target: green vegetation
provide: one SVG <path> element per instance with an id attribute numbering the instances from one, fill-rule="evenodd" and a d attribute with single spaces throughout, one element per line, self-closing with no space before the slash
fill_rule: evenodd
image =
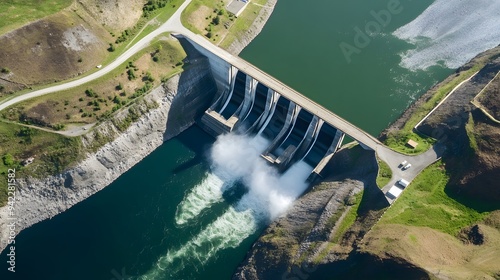
<path id="1" fill-rule="evenodd" d="M 123 131 L 147 111 L 159 105 L 155 103 L 148 103 L 141 98 L 146 93 L 159 84 L 182 70 L 182 59 L 186 56 L 180 44 L 173 41 L 157 41 L 141 52 L 132 57 L 132 61 L 125 63 L 106 75 L 82 86 L 33 99 L 26 101 L 0 113 L 0 117 L 19 121 L 28 116 L 30 110 L 40 110 L 47 113 L 48 119 L 45 125 L 56 130 L 64 129 L 67 124 L 91 123 L 97 120 L 105 120 L 114 112 L 123 107 L 131 105 L 125 119 L 119 122 L 113 121 L 119 130 Z M 61 172 L 80 160 L 87 151 L 95 151 L 111 140 L 113 136 L 105 135 L 95 132 L 91 145 L 84 150 L 80 137 L 69 138 L 61 135 L 27 127 L 8 122 L 0 122 L 0 179 L 7 173 L 7 168 L 16 168 L 16 176 L 21 179 L 30 176 L 38 178 Z M 7 180 L 0 180 L 0 206 L 4 205 L 7 199 Z M 141 79 L 137 79 L 132 82 L 128 82 L 126 72 L 130 66 L 137 69 L 136 75 L 141 75 Z M 156 54 L 160 59 L 160 63 L 151 62 L 150 53 L 157 50 L 161 50 Z M 30 157 L 36 158 L 33 163 L 25 167 L 19 163 Z M 125 89 L 129 89 L 133 93 L 128 93 Z M 122 89 L 117 92 L 117 86 Z M 137 107 L 131 103 L 137 103 Z"/>
<path id="2" fill-rule="evenodd" d="M 351 205 L 351 207 L 339 225 L 333 237 L 332 237 L 330 241 L 334 243 L 339 243 L 340 239 L 345 233 L 354 223 L 356 219 L 358 214 L 358 210 L 362 200 L 363 192 L 360 192 L 355 195 L 354 196 L 352 200 L 347 203 Z"/>
<path id="3" fill-rule="evenodd" d="M 30 22 L 55 13 L 69 6 L 74 0 L 54 0 L 50 1 L 30 0 L 11 0 L 9 1 L 0 1 L 0 35 L 4 34 L 11 30 L 18 28 L 23 25 Z"/>
<path id="4" fill-rule="evenodd" d="M 379 188 L 383 188 L 386 184 L 388 184 L 392 177 L 392 172 L 390 168 L 386 162 L 381 160 L 377 157 L 377 162 L 379 167 L 378 174 L 376 180 L 377 185 Z"/>
<path id="5" fill-rule="evenodd" d="M 354 223 L 358 216 L 358 210 L 360 206 L 362 200 L 363 192 L 360 192 L 350 197 L 349 201 L 345 202 L 344 207 L 339 207 L 336 213 L 329 218 L 325 227 L 331 231 L 348 206 L 351 207 L 345 215 L 338 225 L 336 230 L 333 235 L 327 243 L 326 247 L 318 253 L 312 262 L 317 264 L 321 262 L 329 253 L 336 244 L 338 244 L 341 239 L 347 231 Z"/>
<path id="6" fill-rule="evenodd" d="M 419 154 L 428 150 L 436 141 L 434 138 L 424 136 L 416 133 L 410 130 L 406 130 L 406 128 L 399 131 L 394 133 L 390 133 L 384 143 L 390 148 L 401 153 L 411 155 Z M 406 144 L 410 139 L 418 143 L 418 147 L 414 148 L 407 146 Z"/>
<path id="7" fill-rule="evenodd" d="M 407 154 L 418 154 L 429 149 L 434 142 L 435 144 L 435 139 L 415 133 L 413 129 L 417 123 L 421 120 L 449 93 L 460 83 L 468 78 L 484 66 L 484 62 L 479 62 L 471 68 L 462 72 L 447 83 L 438 88 L 433 96 L 423 104 L 419 106 L 406 123 L 402 129 L 394 133 L 390 133 L 385 141 L 385 144 L 396 151 Z M 406 144 L 409 139 L 416 141 L 419 145 L 414 149 L 406 146 Z"/>
<path id="8" fill-rule="evenodd" d="M 0 206 L 5 205 L 7 197 L 6 195 L 7 183 L 6 176 L 8 168 L 16 168 L 16 178 L 24 178 L 31 176 L 38 178 L 63 171 L 68 166 L 83 156 L 80 138 L 69 138 L 56 134 L 38 130 L 10 123 L 0 122 L 0 156 L 2 159 L 0 162 Z M 36 158 L 33 163 L 25 167 L 20 164 L 20 162 L 30 157 Z"/>
<path id="9" fill-rule="evenodd" d="M 242 36 L 254 22 L 263 6 L 267 3 L 267 0 L 253 0 L 237 18 L 232 14 L 225 10 L 225 5 L 223 1 L 199 0 L 193 0 L 183 12 L 181 18 L 182 22 L 187 28 L 196 33 L 201 34 L 212 40 L 216 44 L 220 44 L 221 47 L 226 48 L 236 39 Z"/>
<path id="10" fill-rule="evenodd" d="M 139 97 L 145 94 L 173 75 L 181 71 L 183 65 L 182 61 L 185 56 L 185 52 L 177 41 L 168 40 L 154 42 L 151 46 L 133 56 L 130 61 L 121 65 L 106 75 L 79 87 L 28 100 L 14 106 L 10 110 L 2 111 L 0 117 L 13 121 L 19 121 L 29 124 L 35 124 L 61 130 L 65 125 L 86 124 L 106 119 L 114 112 L 129 104 Z M 150 58 L 151 52 L 160 58 L 160 62 L 153 62 Z M 46 117 L 40 119 L 41 114 Z"/>
<path id="11" fill-rule="evenodd" d="M 115 41 L 114 50 L 102 64 L 105 65 L 111 62 L 121 54 L 130 46 L 134 44 L 156 29 L 170 18 L 184 1 L 185 0 L 150 0 L 145 3 L 142 16 L 134 27 L 124 30 L 121 34 Z"/>
<path id="12" fill-rule="evenodd" d="M 427 227 L 455 236 L 461 228 L 468 226 L 479 220 L 483 219 L 488 213 L 480 213 L 473 209 L 467 207 L 448 196 L 445 192 L 445 188 L 449 180 L 443 162 L 439 161 L 424 170 L 412 183 L 411 187 L 407 188 L 391 207 L 386 212 L 378 224 L 398 224 Z"/>
<path id="13" fill-rule="evenodd" d="M 465 126 L 466 132 L 469 139 L 469 144 L 472 150 L 474 150 L 476 153 L 479 150 L 476 138 L 476 134 L 474 130 L 474 122 L 473 117 L 471 113 L 469 113 L 469 116 L 468 121 Z"/>

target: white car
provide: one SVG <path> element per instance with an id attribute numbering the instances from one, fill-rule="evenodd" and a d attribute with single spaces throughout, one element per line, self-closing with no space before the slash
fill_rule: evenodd
<path id="1" fill-rule="evenodd" d="M 409 163 L 405 165 L 402 169 L 402 170 L 406 170 L 410 168 L 412 165 Z"/>
<path id="2" fill-rule="evenodd" d="M 405 159 L 403 162 L 401 162 L 399 166 L 402 167 L 403 167 L 408 163 Z"/>

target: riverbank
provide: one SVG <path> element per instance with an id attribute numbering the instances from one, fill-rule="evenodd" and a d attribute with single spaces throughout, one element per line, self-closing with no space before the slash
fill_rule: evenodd
<path id="1" fill-rule="evenodd" d="M 106 121 L 87 134 L 83 139 L 83 144 L 89 146 L 95 141 L 110 141 L 94 153 L 90 153 L 86 158 L 74 167 L 60 174 L 39 180 L 31 178 L 18 178 L 16 191 L 15 214 L 16 222 L 15 235 L 25 228 L 61 213 L 104 188 L 156 149 L 165 141 L 174 137 L 193 124 L 199 110 L 193 107 L 206 106 L 211 100 L 208 89 L 213 90 L 213 85 L 206 81 L 210 77 L 207 61 L 200 60 L 199 65 L 190 65 L 187 71 L 173 77 L 143 98 L 149 104 L 157 104 L 156 108 L 150 110 L 129 126 L 125 131 L 121 132 L 120 123 L 127 118 L 130 110 L 122 112 L 110 120 Z M 234 43 L 233 52 L 239 52 L 255 38 L 262 29 L 273 10 L 262 9 L 255 24 L 242 40 Z M 8 206 L 3 206 L 0 210 L 0 252 L 5 248 L 11 235 L 8 226 L 10 220 Z M 205 98 L 200 96 L 201 92 L 205 93 Z"/>

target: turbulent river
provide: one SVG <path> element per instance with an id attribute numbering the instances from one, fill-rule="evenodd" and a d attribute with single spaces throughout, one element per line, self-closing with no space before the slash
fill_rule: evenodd
<path id="1" fill-rule="evenodd" d="M 263 138 L 228 135 L 213 140 L 197 127 L 192 127 L 178 137 L 167 142 L 105 189 L 63 213 L 23 231 L 16 239 L 17 271 L 14 278 L 3 269 L 0 273 L 2 279 L 228 279 L 265 226 L 288 207 L 306 188 L 304 181 L 312 168 L 301 161 L 281 176 L 262 162 L 258 155 L 268 144 Z M 499 1 L 411 0 L 339 1 L 323 0 L 313 1 L 285 0 L 279 1 L 272 16 L 261 34 L 242 52 L 241 56 L 317 102 L 372 134 L 376 135 L 392 121 L 413 101 L 435 83 L 447 76 L 456 68 L 478 53 L 500 42 Z"/>

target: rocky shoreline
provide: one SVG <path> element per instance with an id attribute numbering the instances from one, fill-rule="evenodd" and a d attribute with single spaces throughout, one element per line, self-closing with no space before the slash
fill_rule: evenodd
<path id="1" fill-rule="evenodd" d="M 151 110 L 143 115 L 124 132 L 119 132 L 112 120 L 104 122 L 82 139 L 86 144 L 96 131 L 102 135 L 113 136 L 114 140 L 106 144 L 96 152 L 88 155 L 83 161 L 63 173 L 45 178 L 40 180 L 31 178 L 21 179 L 17 181 L 15 208 L 16 223 L 15 234 L 37 223 L 61 213 L 92 195 L 103 189 L 169 139 L 176 136 L 194 123 L 196 111 L 181 106 L 189 101 L 190 106 L 200 106 L 205 100 L 192 104 L 199 85 L 190 84 L 204 79 L 196 70 L 206 74 L 207 64 L 197 68 L 191 69 L 190 74 L 185 72 L 170 79 L 163 85 L 155 89 L 145 97 L 145 102 L 153 102 L 158 104 L 157 108 Z M 272 12 L 277 0 L 269 0 L 267 6 L 262 9 L 252 27 L 245 33 L 241 39 L 234 42 L 228 50 L 236 55 L 245 47 L 259 34 Z M 10 236 L 8 206 L 3 206 L 0 210 L 0 252 L 6 247 Z M 179 114 L 184 116 L 183 121 L 175 121 L 169 120 L 169 116 Z M 119 119 L 126 117 L 127 112 L 123 112 L 114 117 Z M 178 95 L 178 91 L 188 91 L 184 96 Z"/>
<path id="2" fill-rule="evenodd" d="M 147 113 L 111 142 L 106 144 L 95 153 L 91 154 L 76 166 L 61 174 L 50 176 L 41 180 L 31 178 L 21 179 L 18 182 L 15 205 L 15 214 L 17 219 L 16 234 L 34 224 L 54 216 L 66 210 L 107 186 L 121 175 L 132 167 L 162 144 L 164 140 L 173 137 L 166 132 L 166 123 L 168 119 L 168 114 L 172 101 L 176 94 L 175 87 L 179 77 L 174 77 L 163 87 L 159 87 L 145 98 L 150 102 L 156 102 L 159 107 Z M 2 207 L 0 211 L 0 250 L 5 249 L 9 233 L 7 229 L 7 207 Z M 88 134 L 98 132 L 102 134 L 119 133 L 110 119 Z"/>

